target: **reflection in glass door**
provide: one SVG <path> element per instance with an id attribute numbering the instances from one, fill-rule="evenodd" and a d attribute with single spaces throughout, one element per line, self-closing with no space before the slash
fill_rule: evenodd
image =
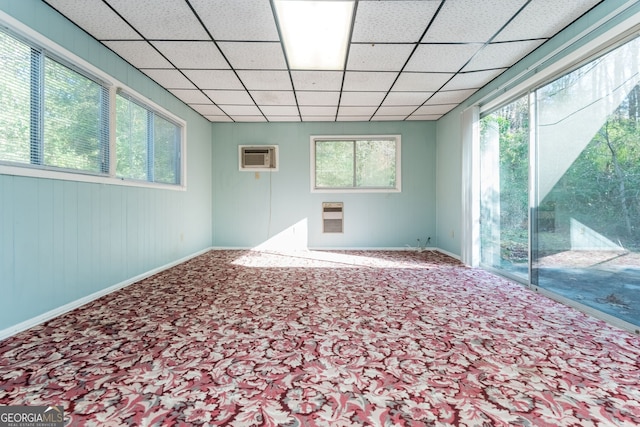
<path id="1" fill-rule="evenodd" d="M 640 42 L 636 39 L 620 47 L 539 89 L 536 93 L 537 105 L 537 126 L 535 130 L 537 142 L 535 229 L 537 246 L 532 248 L 532 283 L 567 298 L 609 314 L 635 325 L 640 324 Z"/>
<path id="2" fill-rule="evenodd" d="M 529 236 L 528 232 L 529 178 L 529 118 L 528 97 L 525 96 L 482 118 L 480 125 L 480 189 L 481 210 L 480 214 L 481 254 L 481 262 L 486 266 L 498 269 L 516 276 L 524 280 L 528 279 Z"/>

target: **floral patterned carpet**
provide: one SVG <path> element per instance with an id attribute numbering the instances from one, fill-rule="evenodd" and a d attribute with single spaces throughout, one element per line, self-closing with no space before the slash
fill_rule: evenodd
<path id="1" fill-rule="evenodd" d="M 0 405 L 63 405 L 68 426 L 144 425 L 321 426 L 640 426 L 640 339 L 483 270 L 466 268 L 450 257 L 434 252 L 304 252 L 285 254 L 246 251 L 211 251 L 22 333 L 0 342 Z"/>

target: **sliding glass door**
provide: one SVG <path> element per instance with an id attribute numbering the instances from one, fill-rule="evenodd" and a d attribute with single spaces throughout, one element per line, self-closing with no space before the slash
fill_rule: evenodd
<path id="1" fill-rule="evenodd" d="M 634 39 L 506 105 L 483 116 L 480 125 L 481 262 L 486 266 L 496 269 L 554 294 L 615 317 L 633 325 L 640 326 L 640 39 Z"/>
<path id="2" fill-rule="evenodd" d="M 640 39 L 635 39 L 537 90 L 537 163 L 535 225 L 537 245 L 534 251 L 532 283 L 536 285 L 636 325 L 640 324 Z"/>

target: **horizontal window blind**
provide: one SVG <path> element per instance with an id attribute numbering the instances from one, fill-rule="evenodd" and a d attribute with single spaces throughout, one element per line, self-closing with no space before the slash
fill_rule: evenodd
<path id="1" fill-rule="evenodd" d="M 117 163 L 116 172 L 118 177 L 170 184 L 180 184 L 181 127 L 124 92 L 119 91 L 116 97 L 116 145 Z"/>
<path id="2" fill-rule="evenodd" d="M 114 120 L 111 120 L 111 94 L 107 77 L 98 77 L 65 57 L 38 45 L 7 28 L 0 27 L 0 164 L 102 176 L 113 176 L 124 179 L 175 185 L 181 184 L 182 171 L 183 125 L 178 119 L 172 119 L 169 113 L 161 113 L 158 107 L 152 107 L 140 97 L 130 95 L 123 89 L 115 93 Z M 112 142 L 110 137 L 112 131 L 116 135 Z M 109 165 L 113 157 L 115 166 Z"/>
<path id="3" fill-rule="evenodd" d="M 0 130 L 0 161 L 23 163 L 30 163 L 30 149 L 31 97 L 31 47 L 0 30 L 0 87 Z"/>
<path id="4" fill-rule="evenodd" d="M 118 177 L 142 180 L 147 180 L 148 176 L 148 127 L 147 123 L 148 117 L 148 111 L 141 105 L 135 102 L 127 96 L 120 93 L 116 94 L 116 154 L 117 158 L 116 167 L 116 174 Z"/>
<path id="5" fill-rule="evenodd" d="M 0 161 L 81 171 L 85 173 L 104 174 L 109 173 L 109 93 L 105 86 L 51 58 L 43 51 L 20 40 L 4 30 L 0 30 L 0 54 L 1 58 L 0 79 L 0 126 L 3 130 L 0 136 Z"/>
<path id="6" fill-rule="evenodd" d="M 44 91 L 44 132 L 42 160 L 44 165 L 100 173 L 108 173 L 108 124 L 103 121 L 103 108 L 108 108 L 108 90 L 90 79 L 49 58 L 45 58 Z"/>

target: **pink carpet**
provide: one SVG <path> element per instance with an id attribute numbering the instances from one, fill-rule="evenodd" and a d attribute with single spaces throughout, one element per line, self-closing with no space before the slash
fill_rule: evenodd
<path id="1" fill-rule="evenodd" d="M 212 251 L 1 342 L 0 343 L 0 405 L 63 405 L 69 426 L 154 425 L 411 426 L 640 426 L 640 338 L 629 334 L 484 271 L 466 268 L 451 258 L 433 252 L 313 252 L 290 255 L 240 251 Z"/>

